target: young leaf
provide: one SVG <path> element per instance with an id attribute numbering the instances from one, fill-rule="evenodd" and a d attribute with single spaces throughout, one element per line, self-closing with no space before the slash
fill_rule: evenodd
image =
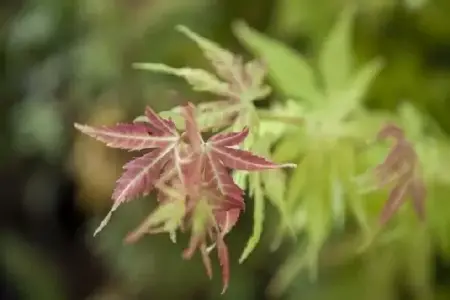
<path id="1" fill-rule="evenodd" d="M 236 64 L 236 58 L 234 54 L 215 43 L 195 33 L 187 27 L 181 25 L 177 25 L 177 30 L 184 34 L 193 41 L 200 47 L 204 54 L 207 59 L 211 62 L 214 67 L 217 74 L 225 80 L 234 80 L 239 78 L 242 74 L 235 74 Z"/>
<path id="2" fill-rule="evenodd" d="M 256 173 L 249 174 L 249 179 L 250 195 L 253 199 L 254 203 L 253 228 L 253 232 L 244 249 L 239 260 L 240 263 L 247 259 L 250 254 L 252 253 L 259 241 L 262 233 L 263 227 L 265 206 L 264 199 L 264 194 L 263 192 L 260 174 Z"/>
<path id="3" fill-rule="evenodd" d="M 384 64 L 383 60 L 379 59 L 374 59 L 359 70 L 351 80 L 351 84 L 349 89 L 350 91 L 348 97 L 354 100 L 348 102 L 355 102 L 359 103 L 361 101 L 368 91 L 370 84 L 372 84 L 375 78 L 383 68 Z"/>
<path id="4" fill-rule="evenodd" d="M 166 163 L 169 158 L 172 147 L 169 147 L 162 150 L 156 150 L 148 153 L 125 164 L 123 168 L 126 170 L 117 182 L 117 184 L 112 197 L 116 202 L 124 202 L 140 195 L 147 196 L 154 186 L 153 183 L 158 179 L 164 164 Z"/>
<path id="5" fill-rule="evenodd" d="M 282 162 L 287 161 L 297 161 L 300 155 L 306 151 L 308 146 L 306 142 L 307 139 L 303 130 L 296 130 L 294 131 L 285 133 L 281 140 L 277 143 L 273 152 L 272 156 L 274 160 Z"/>
<path id="6" fill-rule="evenodd" d="M 349 209 L 356 219 L 359 225 L 366 235 L 367 233 L 368 235 L 369 227 L 366 210 L 365 212 L 362 202 L 361 195 L 358 191 L 358 187 L 354 180 L 357 170 L 357 152 L 353 144 L 344 142 L 337 146 L 335 152 L 334 166 L 338 176 L 341 179 L 343 187 L 345 191 L 345 201 Z"/>
<path id="7" fill-rule="evenodd" d="M 226 132 L 215 134 L 206 141 L 204 141 L 199 131 L 198 125 L 196 121 L 196 109 L 190 102 L 182 108 L 181 113 L 186 122 L 185 126 L 187 139 L 193 151 L 190 165 L 200 166 L 201 173 L 192 169 L 188 172 L 191 177 L 200 178 L 196 173 L 200 173 L 204 187 L 209 191 L 209 196 L 221 201 L 221 205 L 212 205 L 215 209 L 228 211 L 229 215 L 222 213 L 215 213 L 217 223 L 222 231 L 220 236 L 216 239 L 224 280 L 224 289 L 226 289 L 228 282 L 228 253 L 219 237 L 227 233 L 236 220 L 239 214 L 234 212 L 243 208 L 242 190 L 234 183 L 227 169 L 232 169 L 252 171 L 296 166 L 291 164 L 278 165 L 260 156 L 251 153 L 251 152 L 233 148 L 244 142 L 250 131 L 246 128 L 239 132 Z M 262 229 L 262 223 L 260 225 L 253 240 L 255 246 Z M 263 198 L 260 182 L 259 187 L 255 192 L 255 197 Z M 198 181 L 196 180 L 188 180 L 189 185 Z M 259 212 L 257 221 L 264 215 Z M 187 190 L 193 190 L 191 187 Z M 218 201 L 213 201 L 217 204 Z"/>
<path id="8" fill-rule="evenodd" d="M 260 33 L 252 29 L 242 22 L 234 23 L 233 29 L 235 34 L 239 39 L 248 49 L 265 62 L 269 70 L 270 77 L 279 88 L 286 96 L 311 102 L 322 97 L 318 89 L 314 72 L 304 58 L 298 53 L 283 44 Z"/>
<path id="9" fill-rule="evenodd" d="M 383 63 L 381 59 L 374 59 L 357 72 L 355 76 L 349 79 L 349 85 L 346 90 L 344 90 L 340 93 L 336 93 L 332 99 L 329 99 L 334 102 L 330 106 L 330 111 L 332 112 L 334 120 L 342 120 L 344 119 L 361 107 L 361 103 L 369 89 L 370 85 L 381 70 L 383 66 Z"/>
<path id="10" fill-rule="evenodd" d="M 201 132 L 218 131 L 230 125 L 236 118 L 240 114 L 245 112 L 245 107 L 242 103 L 225 100 L 221 101 L 217 101 L 201 103 L 197 106 L 197 115 L 196 120 Z M 185 121 L 181 114 L 182 106 L 177 106 L 169 110 L 160 112 L 159 115 L 164 118 L 172 120 L 178 130 L 183 131 L 185 130 Z M 147 118 L 144 116 L 140 116 L 134 119 L 135 123 L 147 122 Z"/>
<path id="11" fill-rule="evenodd" d="M 175 201 L 173 202 L 168 202 L 158 207 L 155 211 L 151 213 L 147 219 L 142 222 L 133 232 L 129 233 L 125 239 L 126 243 L 133 243 L 137 241 L 144 234 L 152 232 L 152 228 L 165 222 L 165 225 L 162 229 L 163 231 L 174 232 L 179 226 L 185 214 L 185 207 L 183 201 Z"/>
<path id="12" fill-rule="evenodd" d="M 395 181 L 395 185 L 391 191 L 382 211 L 380 218 L 381 225 L 385 224 L 406 200 L 406 196 L 411 196 L 414 208 L 419 218 L 423 218 L 424 214 L 424 203 L 426 195 L 425 185 L 422 180 L 417 174 L 418 166 L 418 159 L 414 148 L 405 138 L 403 130 L 394 124 L 388 124 L 378 133 L 378 140 L 384 140 L 391 137 L 394 141 L 394 145 L 384 161 L 375 168 L 375 173 L 379 181 L 379 185 L 383 186 L 391 181 Z"/>
<path id="13" fill-rule="evenodd" d="M 217 241 L 218 255 L 219 261 L 222 268 L 222 273 L 223 285 L 222 294 L 224 294 L 228 287 L 230 270 L 229 269 L 229 258 L 228 249 L 225 243 L 221 237 Z"/>
<path id="14" fill-rule="evenodd" d="M 239 218 L 241 210 L 239 209 L 232 209 L 225 211 L 219 210 L 214 212 L 216 221 L 217 223 L 220 227 L 224 236 L 232 229 L 237 222 Z"/>
<path id="15" fill-rule="evenodd" d="M 348 86 L 353 64 L 353 57 L 351 39 L 353 28 L 353 22 L 355 11 L 355 7 L 347 7 L 339 17 L 338 23 L 336 23 L 323 44 L 319 57 L 319 69 L 321 73 L 328 96 L 329 95 L 337 91 L 344 89 Z"/>
<path id="16" fill-rule="evenodd" d="M 119 124 L 112 126 L 103 126 L 96 128 L 85 125 L 75 124 L 75 128 L 84 133 L 104 143 L 109 147 L 114 148 L 126 149 L 132 151 L 137 151 L 152 148 L 164 147 L 168 144 L 170 144 L 177 140 L 177 136 L 150 136 L 150 128 L 141 124 Z"/>
<path id="17" fill-rule="evenodd" d="M 84 125 L 75 124 L 75 127 L 82 132 L 103 142 L 111 147 L 133 150 L 152 149 L 148 153 L 126 164 L 124 167 L 126 171 L 118 181 L 113 196 L 114 204 L 111 210 L 94 233 L 94 235 L 98 234 L 108 222 L 113 212 L 117 209 L 120 204 L 137 196 L 147 194 L 152 190 L 164 164 L 168 161 L 177 145 L 180 138 L 173 122 L 161 118 L 151 109 L 147 106 L 146 113 L 148 123 L 142 124 L 121 124 L 113 126 L 96 128 Z"/>
<path id="18" fill-rule="evenodd" d="M 241 170 L 252 171 L 270 169 L 274 169 L 286 167 L 296 167 L 296 164 L 288 163 L 280 165 L 270 161 L 263 157 L 244 150 L 233 148 L 243 142 L 249 133 L 248 128 L 244 128 L 241 132 L 219 133 L 211 137 L 205 142 L 195 130 L 191 129 L 192 133 L 190 132 L 189 128 L 199 128 L 195 120 L 195 107 L 191 104 L 184 107 L 183 114 L 186 121 L 187 135 L 191 144 L 196 149 L 201 149 L 198 154 L 202 156 L 209 161 L 211 165 L 221 164 L 227 168 Z"/>
<path id="19" fill-rule="evenodd" d="M 184 26 L 177 26 L 177 29 L 195 42 L 202 50 L 206 58 L 210 61 L 219 77 L 229 83 L 229 89 L 235 100 L 239 100 L 243 102 L 249 102 L 258 100 L 266 97 L 271 91 L 270 87 L 263 84 L 266 73 L 265 65 L 258 61 L 251 61 L 245 64 L 240 56 L 234 54 L 222 48 L 215 43 L 195 33 Z"/>
<path id="20" fill-rule="evenodd" d="M 138 69 L 146 70 L 154 72 L 163 73 L 173 75 L 184 78 L 193 88 L 196 91 L 204 92 L 204 91 L 216 94 L 221 96 L 228 97 L 232 97 L 233 95 L 230 91 L 228 84 L 221 81 L 215 76 L 201 69 L 181 68 L 173 68 L 163 64 L 155 63 L 136 63 L 132 65 Z"/>
<path id="21" fill-rule="evenodd" d="M 307 186 L 308 172 L 310 168 L 311 155 L 309 152 L 307 155 L 298 158 L 300 167 L 296 168 L 292 173 L 288 181 L 286 195 L 286 200 L 288 204 L 288 208 L 291 210 L 295 209 L 296 204 L 301 196 L 304 189 Z"/>
<path id="22" fill-rule="evenodd" d="M 291 233 L 294 233 L 294 227 L 291 221 L 289 210 L 286 199 L 286 191 L 287 175 L 280 169 L 276 169 L 274 170 L 269 170 L 261 172 L 261 179 L 264 193 L 271 202 L 279 211 L 281 218 L 281 223 L 291 231 Z M 253 150 L 257 153 L 266 157 L 270 155 L 270 146 L 274 141 L 273 136 L 267 133 L 259 138 L 253 147 Z"/>
<path id="23" fill-rule="evenodd" d="M 284 104 L 276 103 L 271 106 L 269 110 L 258 109 L 258 115 L 261 119 L 259 123 L 259 134 L 263 136 L 267 133 L 271 135 L 276 139 L 280 138 L 287 130 L 294 129 L 298 129 L 299 126 L 302 125 L 305 114 L 305 109 L 297 102 L 289 98 Z"/>

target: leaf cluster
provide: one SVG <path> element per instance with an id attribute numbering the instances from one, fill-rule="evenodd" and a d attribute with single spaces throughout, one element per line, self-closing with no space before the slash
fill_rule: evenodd
<path id="1" fill-rule="evenodd" d="M 280 269 L 271 286 L 273 292 L 282 292 L 302 268 L 309 267 L 312 275 L 316 274 L 316 263 L 321 249 L 332 231 L 344 228 L 349 219 L 356 220 L 366 242 L 373 238 L 373 229 L 386 224 L 409 196 L 420 219 L 425 219 L 427 188 L 433 182 L 450 183 L 441 163 L 447 144 L 439 144 L 438 138 L 426 138 L 424 122 L 410 105 L 404 104 L 397 113 L 373 113 L 365 107 L 363 101 L 372 83 L 383 68 L 382 60 L 374 59 L 362 66 L 356 65 L 352 51 L 352 36 L 356 9 L 349 7 L 341 15 L 325 40 L 316 58 L 311 61 L 287 46 L 252 29 L 242 22 L 235 23 L 233 30 L 241 42 L 257 59 L 246 62 L 239 56 L 181 25 L 176 29 L 196 43 L 215 72 L 187 67 L 177 68 L 158 63 L 135 63 L 136 68 L 183 78 L 196 91 L 209 93 L 214 99 L 194 106 L 191 102 L 157 114 L 149 107 L 145 115 L 136 118 L 133 123 L 95 128 L 83 125 L 75 125 L 79 130 L 113 147 L 137 151 L 144 150 L 148 152 L 126 164 L 113 194 L 113 208 L 98 229 L 102 229 L 119 205 L 139 195 L 157 191 L 159 207 L 126 240 L 134 241 L 145 233 L 168 232 L 174 241 L 176 230 L 190 228 L 192 239 L 183 257 L 190 258 L 196 249 L 200 249 L 207 271 L 212 276 L 208 253 L 216 246 L 223 271 L 224 290 L 228 283 L 228 252 L 223 238 L 236 223 L 244 207 L 243 192 L 247 191 L 254 202 L 253 231 L 240 258 L 241 263 L 252 253 L 261 238 L 267 199 L 279 212 L 280 220 L 273 246 L 275 250 L 286 235 L 306 237 L 306 247 L 300 255 L 296 252 Z M 390 190 L 380 214 L 373 215 L 368 208 L 367 194 L 383 193 L 386 189 Z M 257 108 L 254 103 L 271 95 L 281 99 L 268 108 Z M 393 139 L 392 145 L 386 145 L 385 140 Z M 212 244 L 211 248 L 206 244 L 207 236 Z M 204 140 L 205 134 L 213 136 Z M 429 158 L 432 152 L 437 158 Z"/>

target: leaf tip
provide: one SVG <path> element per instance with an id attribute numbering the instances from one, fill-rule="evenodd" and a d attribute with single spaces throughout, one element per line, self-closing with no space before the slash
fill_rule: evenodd
<path id="1" fill-rule="evenodd" d="M 250 29 L 250 28 L 244 20 L 240 19 L 235 21 L 231 24 L 232 30 L 236 35 L 239 35 L 239 31 L 240 32 Z"/>
<path id="2" fill-rule="evenodd" d="M 228 286 L 224 286 L 221 292 L 221 295 L 224 295 L 228 288 Z"/>
<path id="3" fill-rule="evenodd" d="M 99 234 L 102 229 L 102 227 L 100 227 L 96 229 L 93 234 L 93 237 L 95 237 Z"/>
<path id="4" fill-rule="evenodd" d="M 175 30 L 179 31 L 180 32 L 185 34 L 191 31 L 184 25 L 180 24 L 179 24 L 175 26 Z"/>
<path id="5" fill-rule="evenodd" d="M 126 244 L 132 244 L 136 242 L 139 238 L 139 236 L 136 232 L 132 232 L 130 233 L 124 238 L 123 243 Z"/>
<path id="6" fill-rule="evenodd" d="M 75 126 L 73 127 L 80 131 L 83 131 L 86 127 L 87 126 L 79 123 L 74 123 L 73 125 Z"/>
<path id="7" fill-rule="evenodd" d="M 200 36 L 185 25 L 184 25 L 179 24 L 175 26 L 175 29 L 179 32 L 183 34 L 193 41 L 199 43 L 201 42 L 202 37 Z"/>
<path id="8" fill-rule="evenodd" d="M 248 251 L 246 248 L 243 253 L 241 255 L 239 259 L 239 264 L 242 264 L 248 257 L 251 251 Z"/>
<path id="9" fill-rule="evenodd" d="M 296 168 L 297 166 L 297 164 L 293 163 L 286 163 L 281 165 L 279 165 L 283 168 Z"/>
<path id="10" fill-rule="evenodd" d="M 135 69 L 145 69 L 145 67 L 146 63 L 138 62 L 134 62 L 136 63 L 132 63 L 132 67 Z"/>

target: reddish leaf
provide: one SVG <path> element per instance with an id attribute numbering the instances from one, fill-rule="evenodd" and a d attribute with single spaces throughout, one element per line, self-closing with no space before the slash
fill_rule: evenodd
<path id="1" fill-rule="evenodd" d="M 146 109 L 145 113 L 151 125 L 155 132 L 157 132 L 162 135 L 177 135 L 176 127 L 173 121 L 164 119 L 162 118 L 153 111 L 150 107 L 146 107 Z"/>
<path id="2" fill-rule="evenodd" d="M 222 267 L 223 285 L 223 292 L 227 289 L 229 278 L 229 265 L 228 250 L 223 238 L 237 222 L 241 211 L 245 207 L 242 189 L 235 184 L 230 173 L 230 169 L 247 170 L 252 171 L 296 166 L 292 164 L 280 165 L 247 151 L 232 148 L 243 142 L 248 135 L 248 127 L 239 132 L 221 133 L 215 135 L 205 142 L 202 136 L 196 120 L 194 104 L 189 103 L 180 110 L 184 118 L 186 131 L 180 135 L 172 121 L 161 118 L 148 106 L 145 113 L 148 120 L 142 123 L 120 124 L 109 127 L 94 128 L 89 126 L 75 125 L 81 131 L 105 143 L 111 147 L 133 150 L 151 149 L 148 153 L 131 161 L 124 166 L 125 171 L 118 181 L 113 194 L 114 203 L 112 209 L 96 232 L 105 226 L 111 215 L 121 203 L 140 195 L 145 195 L 156 189 L 158 201 L 162 206 L 176 199 L 183 201 L 183 215 L 174 223 L 164 219 L 158 228 L 148 228 L 149 220 L 128 236 L 127 241 L 134 241 L 144 233 L 154 233 L 168 230 L 173 235 L 176 229 L 184 230 L 193 224 L 194 211 L 200 199 L 208 199 L 207 204 L 213 213 L 204 224 L 203 232 L 207 233 L 217 248 L 220 263 Z M 184 258 L 189 259 L 199 248 L 208 276 L 212 276 L 211 263 L 206 246 L 206 235 L 196 232 L 191 237 L 189 246 L 183 253 Z"/>
<path id="3" fill-rule="evenodd" d="M 416 178 L 410 183 L 408 191 L 412 199 L 413 205 L 417 215 L 421 221 L 425 219 L 425 206 L 426 190 L 425 186 L 423 182 L 417 178 Z"/>
<path id="4" fill-rule="evenodd" d="M 401 169 L 401 168 L 404 163 L 403 159 L 402 161 L 402 156 L 404 155 L 403 150 L 401 147 L 394 147 L 386 157 L 384 161 L 379 165 L 376 168 L 376 172 L 380 173 L 380 177 L 384 177 L 387 173 L 392 172 L 396 172 Z"/>
<path id="5" fill-rule="evenodd" d="M 122 202 L 141 195 L 146 195 L 153 189 L 155 181 L 159 178 L 164 163 L 166 163 L 170 156 L 170 152 L 173 151 L 171 147 L 168 147 L 162 150 L 157 149 L 127 163 L 124 167 L 126 170 L 118 181 L 112 197 L 117 202 Z"/>
<path id="6" fill-rule="evenodd" d="M 194 107 L 192 103 L 188 103 L 182 110 L 182 116 L 184 117 L 185 121 L 186 133 L 193 151 L 197 152 L 201 151 L 201 149 L 204 143 L 202 136 L 196 121 L 195 118 L 195 114 Z"/>
<path id="7" fill-rule="evenodd" d="M 223 195 L 232 199 L 235 199 L 239 201 L 243 201 L 243 192 L 241 188 L 235 184 L 231 176 L 227 170 L 221 163 L 220 161 L 214 158 L 214 156 L 207 152 L 207 158 L 209 158 L 205 160 L 205 165 L 204 172 L 205 182 L 208 187 L 213 187 L 219 191 L 221 195 Z"/>
<path id="8" fill-rule="evenodd" d="M 85 125 L 75 124 L 75 127 L 82 132 L 104 143 L 108 146 L 114 148 L 118 148 L 132 150 L 138 150 L 165 147 L 169 144 L 177 140 L 177 136 L 160 136 L 150 135 L 151 128 L 149 128 L 143 124 L 119 124 L 112 126 L 103 126 L 96 128 Z"/>
<path id="9" fill-rule="evenodd" d="M 249 131 L 250 130 L 246 127 L 240 132 L 234 132 L 220 133 L 215 135 L 208 140 L 209 143 L 215 145 L 213 146 L 219 147 L 228 146 L 226 147 L 234 146 L 238 145 L 243 142 L 248 135 Z"/>
<path id="10" fill-rule="evenodd" d="M 389 195 L 389 197 L 384 206 L 381 214 L 380 221 L 382 225 L 386 223 L 399 208 L 404 201 L 408 191 L 408 188 L 409 184 L 407 180 L 395 186 L 392 190 Z"/>
<path id="11" fill-rule="evenodd" d="M 232 210 L 223 211 L 219 210 L 214 213 L 215 215 L 216 221 L 221 229 L 222 235 L 226 235 L 234 226 L 237 222 L 239 218 L 240 213 L 241 209 L 230 209 Z"/>
<path id="12" fill-rule="evenodd" d="M 395 139 L 396 141 L 403 140 L 404 138 L 404 133 L 402 129 L 396 125 L 394 124 L 388 124 L 383 127 L 383 129 L 378 133 L 377 138 L 379 140 L 385 140 L 385 139 L 390 137 Z"/>
<path id="13" fill-rule="evenodd" d="M 212 270 L 212 265 L 210 257 L 205 244 L 203 243 L 200 247 L 201 254 L 202 256 L 202 260 L 206 270 L 208 277 L 211 279 L 213 275 Z"/>
<path id="14" fill-rule="evenodd" d="M 223 295 L 226 291 L 228 287 L 229 281 L 229 272 L 230 274 L 229 265 L 229 258 L 228 249 L 223 239 L 223 237 L 219 237 L 218 239 L 217 237 L 217 248 L 219 261 L 222 268 L 222 274 L 223 286 L 222 293 Z"/>
<path id="15" fill-rule="evenodd" d="M 193 255 L 198 247 L 199 247 L 203 240 L 203 236 L 193 235 L 190 240 L 188 248 L 186 248 L 183 252 L 183 257 L 184 259 L 188 259 L 192 258 Z"/>
<path id="16" fill-rule="evenodd" d="M 214 147 L 212 150 L 215 157 L 219 158 L 225 166 L 231 169 L 252 171 L 270 169 L 274 169 L 286 167 L 296 167 L 296 164 L 277 164 L 268 160 L 261 156 L 255 155 L 250 152 L 238 149 L 229 148 L 225 147 Z"/>
<path id="17" fill-rule="evenodd" d="M 195 152 L 195 160 L 199 160 L 204 168 L 204 176 L 207 186 L 216 188 L 224 197 L 224 199 L 235 199 L 243 202 L 242 191 L 234 182 L 227 169 L 252 170 L 260 170 L 296 166 L 292 164 L 279 165 L 259 156 L 255 155 L 250 152 L 231 148 L 231 146 L 235 146 L 244 141 L 248 134 L 248 129 L 246 128 L 240 132 L 226 133 L 220 133 L 213 136 L 205 143 L 202 138 L 198 129 L 195 118 L 195 107 L 189 103 L 182 108 L 182 113 L 186 120 L 186 124 L 187 136 L 190 144 Z"/>
<path id="18" fill-rule="evenodd" d="M 222 195 L 214 186 L 206 188 L 204 191 L 205 196 L 209 199 L 209 203 L 212 209 L 216 211 L 227 211 L 235 209 L 241 210 L 245 210 L 245 205 L 243 197 L 238 198 L 234 198 Z"/>
<path id="19" fill-rule="evenodd" d="M 417 171 L 418 161 L 417 155 L 412 145 L 405 139 L 405 135 L 401 129 L 394 124 L 388 124 L 378 133 L 378 139 L 382 140 L 390 137 L 394 139 L 394 145 L 384 161 L 375 168 L 375 172 L 381 186 L 382 186 L 393 180 L 396 180 L 395 185 L 391 191 L 381 214 L 380 219 L 380 224 L 385 224 L 406 200 L 408 196 L 411 196 L 415 211 L 420 218 L 424 219 L 424 203 L 426 195 L 425 185 L 416 175 Z"/>
<path id="20" fill-rule="evenodd" d="M 184 149 L 180 144 L 173 148 L 170 159 L 164 168 L 164 172 L 161 174 L 161 179 L 165 181 L 172 181 L 176 180 L 180 182 L 182 189 L 184 189 L 189 185 L 188 182 L 193 180 L 188 178 L 193 174 L 191 168 L 193 164 L 191 154 L 188 149 Z"/>

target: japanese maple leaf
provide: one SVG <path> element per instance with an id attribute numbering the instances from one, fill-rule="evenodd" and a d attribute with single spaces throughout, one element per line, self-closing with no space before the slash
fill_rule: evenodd
<path id="1" fill-rule="evenodd" d="M 256 171 L 288 167 L 295 167 L 295 164 L 277 164 L 265 158 L 244 150 L 238 149 L 237 146 L 243 142 L 248 135 L 249 132 L 248 127 L 239 132 L 231 132 L 215 134 L 206 141 L 203 139 L 195 118 L 195 107 L 190 103 L 183 107 L 182 114 L 186 123 L 186 134 L 193 151 L 193 162 L 202 173 L 197 173 L 196 180 L 201 180 L 207 185 L 214 188 L 222 195 L 231 202 L 242 202 L 243 192 L 234 182 L 230 174 L 230 170 L 237 170 Z"/>
<path id="2" fill-rule="evenodd" d="M 173 122 L 159 117 L 151 108 L 147 107 L 145 112 L 149 123 L 123 124 L 119 124 L 111 126 L 93 127 L 77 124 L 74 125 L 80 131 L 104 143 L 108 146 L 114 148 L 126 149 L 132 151 L 148 149 L 148 152 L 124 165 L 125 171 L 118 180 L 117 184 L 112 196 L 114 203 L 110 212 L 101 223 L 94 235 L 101 231 L 110 219 L 112 212 L 116 210 L 118 206 L 124 202 L 141 195 L 147 195 L 153 190 L 155 182 L 159 179 L 164 166 L 169 161 L 179 161 L 179 156 L 178 145 L 180 144 L 181 136 L 177 131 Z"/>
<path id="3" fill-rule="evenodd" d="M 248 128 L 238 132 L 219 133 L 204 141 L 195 117 L 195 106 L 189 103 L 182 107 L 181 114 L 185 121 L 185 131 L 180 135 L 172 121 L 162 118 L 149 108 L 146 109 L 146 122 L 131 124 L 121 124 L 96 128 L 77 124 L 76 128 L 112 147 L 126 149 L 133 151 L 148 149 L 147 153 L 131 161 L 124 166 L 125 171 L 119 180 L 113 194 L 114 205 L 95 233 L 99 232 L 107 223 L 113 211 L 122 203 L 140 195 L 146 195 L 156 188 L 160 210 L 151 215 L 133 232 L 125 240 L 132 243 L 144 234 L 168 231 L 174 237 L 176 229 L 191 228 L 192 234 L 189 246 L 184 252 L 184 258 L 190 258 L 196 249 L 200 250 L 208 275 L 212 276 L 209 254 L 211 249 L 216 248 L 222 269 L 223 291 L 227 289 L 229 278 L 229 262 L 228 251 L 224 238 L 238 220 L 240 213 L 244 208 L 243 191 L 233 181 L 230 171 L 235 170 L 257 171 L 261 170 L 296 166 L 292 164 L 277 164 L 248 151 L 237 149 L 238 145 L 248 136 Z M 213 247 L 207 247 L 208 239 L 213 243 Z M 200 212 L 200 224 L 196 217 L 198 212 Z"/>
<path id="4" fill-rule="evenodd" d="M 409 195 L 412 200 L 414 209 L 419 218 L 423 220 L 425 213 L 424 203 L 426 196 L 426 190 L 425 185 L 417 173 L 418 165 L 418 160 L 416 152 L 410 142 L 406 140 L 402 129 L 394 124 L 388 124 L 378 133 L 378 140 L 384 140 L 391 137 L 394 141 L 394 145 L 384 161 L 376 167 L 375 171 L 381 187 L 392 181 L 396 182 L 389 195 L 380 217 L 380 223 L 385 224 L 406 200 Z"/>
<path id="5" fill-rule="evenodd" d="M 249 132 L 247 127 L 239 132 L 218 133 L 205 141 L 202 136 L 195 118 L 195 108 L 193 104 L 189 103 L 182 108 L 182 115 L 185 120 L 186 135 L 192 150 L 190 175 L 189 184 L 196 186 L 213 200 L 212 206 L 215 220 L 212 229 L 208 232 L 215 232 L 215 241 L 222 270 L 224 292 L 228 284 L 229 274 L 228 249 L 223 239 L 225 235 L 237 221 L 241 210 L 244 206 L 243 192 L 234 182 L 229 170 L 238 170 L 255 171 L 287 167 L 295 167 L 295 164 L 277 164 L 250 152 L 235 148 L 245 140 Z M 184 254 L 185 259 L 191 257 L 195 249 L 199 248 L 208 274 L 211 272 L 208 253 L 206 252 L 205 237 L 193 235 L 190 245 Z"/>
<path id="6" fill-rule="evenodd" d="M 267 68 L 264 63 L 258 60 L 253 60 L 245 63 L 242 57 L 225 49 L 211 41 L 195 33 L 183 25 L 176 28 L 183 33 L 197 44 L 202 50 L 205 56 L 211 63 L 218 76 L 228 84 L 230 99 L 236 101 L 242 101 L 245 97 L 248 102 L 266 97 L 270 92 L 270 88 L 262 83 L 267 74 Z"/>

